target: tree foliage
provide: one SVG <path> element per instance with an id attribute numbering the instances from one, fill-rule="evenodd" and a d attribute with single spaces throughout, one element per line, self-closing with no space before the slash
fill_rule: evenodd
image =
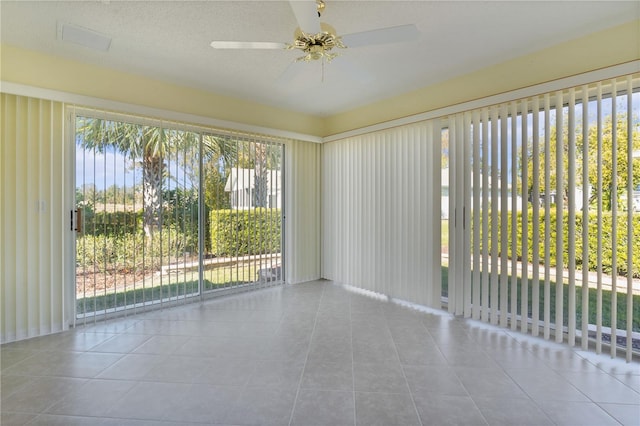
<path id="1" fill-rule="evenodd" d="M 626 191 L 628 174 L 632 169 L 632 180 L 634 188 L 640 184 L 640 160 L 636 159 L 630 169 L 628 163 L 627 114 L 618 114 L 615 129 L 617 144 L 616 154 L 617 166 L 617 196 L 613 198 L 613 139 L 614 129 L 612 116 L 608 116 L 604 119 L 600 139 L 597 123 L 590 124 L 586 140 L 588 152 L 588 184 L 592 187 L 590 201 L 592 205 L 596 200 L 600 178 L 603 208 L 610 211 L 612 207 L 612 199 L 618 199 L 620 195 Z M 548 147 L 545 141 L 545 135 L 540 135 L 540 141 L 538 163 L 538 188 L 540 194 L 544 193 L 548 179 L 550 192 L 557 191 L 557 164 L 558 150 L 556 125 L 550 129 Z M 576 185 L 582 186 L 583 148 L 584 139 L 580 125 L 570 131 L 575 131 L 575 155 Z M 561 195 L 566 199 L 568 195 L 568 176 L 569 154 L 568 137 L 570 129 L 564 124 L 561 147 L 561 151 L 564 174 L 563 184 L 561 190 Z M 532 152 L 529 148 L 528 157 L 528 189 L 531 195 L 533 188 L 533 173 L 534 164 Z M 637 125 L 632 131 L 632 142 L 633 150 L 640 150 L 640 129 Z M 549 162 L 549 174 L 544 173 Z M 598 170 L 599 163 L 601 172 L 600 177 Z"/>
<path id="2" fill-rule="evenodd" d="M 156 126 L 141 125 L 130 123 L 100 119 L 91 117 L 78 117 L 77 127 L 78 143 L 85 149 L 90 149 L 102 153 L 112 150 L 141 165 L 143 177 L 143 226 L 146 234 L 150 236 L 162 227 L 162 194 L 163 182 L 168 173 L 165 160 L 170 152 L 185 151 L 193 148 L 198 142 L 198 135 L 191 132 L 168 129 Z"/>
<path id="3" fill-rule="evenodd" d="M 217 137 L 210 135 L 203 136 L 203 178 L 204 186 L 203 191 L 207 208 L 213 210 L 230 208 L 230 201 L 229 196 L 225 191 L 225 186 L 232 167 L 237 163 L 239 151 L 238 146 L 238 142 L 229 138 Z"/>
<path id="4" fill-rule="evenodd" d="M 596 194 L 600 177 L 601 182 L 603 206 L 607 210 L 612 210 L 612 201 L 617 198 L 626 190 L 628 175 L 630 169 L 628 159 L 628 132 L 626 115 L 618 115 L 615 130 L 617 145 L 617 149 L 614 154 L 613 144 L 614 127 L 611 115 L 605 118 L 601 137 L 599 141 L 597 126 L 593 125 L 589 128 L 588 141 L 590 154 L 588 159 L 589 175 L 589 182 Z M 640 158 L 631 162 L 633 188 L 640 184 Z M 637 126 L 632 132 L 632 150 L 640 150 L 640 130 Z M 615 198 L 613 195 L 613 182 L 614 178 L 613 171 L 613 160 L 615 153 L 617 163 L 616 172 L 617 185 Z M 601 166 L 601 176 L 599 177 L 598 168 L 599 162 Z M 592 195 L 592 202 L 596 198 Z"/>

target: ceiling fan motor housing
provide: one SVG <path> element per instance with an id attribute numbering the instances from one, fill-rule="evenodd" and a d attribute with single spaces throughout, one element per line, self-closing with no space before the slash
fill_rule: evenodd
<path id="1" fill-rule="evenodd" d="M 288 47 L 302 50 L 306 55 L 297 59 L 304 61 L 318 60 L 324 57 L 329 61 L 338 55 L 330 52 L 334 47 L 347 48 L 342 42 L 340 37 L 336 36 L 336 30 L 331 26 L 323 22 L 320 25 L 322 31 L 316 34 L 307 34 L 298 27 L 294 34 L 294 43 Z"/>

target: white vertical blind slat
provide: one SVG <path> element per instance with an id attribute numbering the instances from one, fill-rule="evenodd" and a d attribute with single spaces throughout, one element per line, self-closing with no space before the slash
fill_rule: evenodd
<path id="1" fill-rule="evenodd" d="M 611 164 L 611 192 L 612 196 L 611 209 L 612 216 L 611 225 L 611 293 L 610 320 L 611 336 L 610 355 L 616 357 L 617 325 L 617 272 L 618 266 L 617 258 L 618 240 L 617 236 L 618 226 L 618 202 L 617 198 L 618 190 L 618 182 L 617 178 L 618 172 L 618 160 L 617 121 L 616 80 L 611 80 L 611 95 L 612 99 L 611 106 L 611 120 L 612 124 L 611 137 L 611 153 L 612 157 Z"/>
<path id="2" fill-rule="evenodd" d="M 520 106 L 521 116 L 521 164 L 522 176 L 521 180 L 522 196 L 522 218 L 521 223 L 522 231 L 521 235 L 528 235 L 529 220 L 528 219 L 528 202 L 529 198 L 528 187 L 528 159 L 529 150 L 528 137 L 528 103 L 527 99 L 523 99 Z M 521 283 L 521 332 L 528 332 L 529 290 L 528 269 L 528 238 L 521 238 L 522 255 L 521 260 L 522 264 L 521 271 L 522 278 Z"/>
<path id="3" fill-rule="evenodd" d="M 35 155 L 27 154 L 31 150 L 37 154 L 39 139 L 33 132 L 33 121 L 39 119 L 33 108 L 34 99 L 24 99 L 24 113 L 27 118 L 24 124 L 23 134 L 26 141 L 17 159 L 17 164 L 26 164 L 21 177 L 21 193 L 17 204 L 24 213 L 24 221 L 20 221 L 20 232 L 15 238 L 23 241 L 21 250 L 16 253 L 20 256 L 17 260 L 22 271 L 22 279 L 17 281 L 23 281 L 23 290 L 18 292 L 20 296 L 17 306 L 24 308 L 25 316 L 18 314 L 22 325 L 28 336 L 33 336 L 37 334 L 34 324 L 35 320 L 34 316 L 40 303 L 39 295 L 37 291 L 37 283 L 34 276 L 33 269 L 28 267 L 31 257 L 37 261 L 37 254 L 32 251 L 37 245 L 36 239 L 37 235 L 34 210 L 34 205 L 37 201 L 38 194 L 34 187 L 33 181 L 36 173 L 29 173 L 30 170 L 37 170 L 37 166 L 34 162 Z"/>
<path id="4" fill-rule="evenodd" d="M 456 145 L 455 192 L 455 204 L 454 208 L 455 214 L 455 227 L 456 231 L 455 238 L 456 243 L 455 256 L 461 261 L 453 263 L 456 270 L 456 281 L 454 282 L 455 292 L 455 313 L 458 315 L 464 315 L 464 305 L 465 273 L 467 266 L 465 263 L 465 251 L 464 240 L 465 236 L 464 227 L 465 184 L 464 179 L 464 170 L 465 166 L 464 151 L 465 136 L 464 127 L 464 114 L 461 113 L 456 116 Z"/>
<path id="5" fill-rule="evenodd" d="M 597 162 L 596 166 L 597 170 L 597 183 L 596 187 L 597 195 L 597 283 L 596 310 L 596 353 L 601 353 L 602 343 L 602 276 L 603 272 L 602 265 L 602 231 L 603 203 L 602 192 L 603 186 L 602 165 L 603 161 L 602 154 L 602 140 L 603 122 L 602 117 L 603 113 L 602 98 L 602 83 L 597 83 L 597 96 L 596 100 L 597 114 Z"/>
<path id="6" fill-rule="evenodd" d="M 563 311 L 564 305 L 563 301 L 564 283 L 564 270 L 563 259 L 564 251 L 563 230 L 564 200 L 564 145 L 564 130 L 563 95 L 562 91 L 556 91 L 555 96 L 556 124 L 556 163 L 555 167 L 556 175 L 556 238 L 555 242 L 556 246 L 555 306 L 555 342 L 563 342 Z"/>
<path id="7" fill-rule="evenodd" d="M 546 265 L 544 269 L 544 294 L 543 298 L 544 304 L 544 338 L 549 340 L 551 326 L 550 311 L 551 294 L 550 291 L 550 279 L 551 239 L 551 183 L 551 126 L 550 113 L 551 107 L 549 94 L 544 94 L 544 129 L 545 133 L 544 146 L 544 160 L 545 164 L 544 173 L 544 221 L 545 225 L 544 240 L 544 265 Z"/>
<path id="8" fill-rule="evenodd" d="M 490 255 L 489 248 L 489 161 L 490 154 L 489 131 L 489 119 L 488 108 L 483 108 L 481 112 L 482 128 L 482 158 L 483 156 L 482 165 L 482 280 L 482 321 L 489 322 L 489 294 L 490 290 L 489 267 L 489 259 Z"/>
<path id="9" fill-rule="evenodd" d="M 510 214 L 511 226 L 511 243 L 510 252 L 511 260 L 510 283 L 510 307 L 511 329 L 515 331 L 518 326 L 517 318 L 518 300 L 518 257 L 517 253 L 518 241 L 517 235 L 518 227 L 518 223 L 517 182 L 518 178 L 517 174 L 518 154 L 517 144 L 518 128 L 518 105 L 515 101 L 510 104 L 509 115 L 510 115 L 511 129 L 510 147 L 511 151 L 511 189 L 509 192 L 511 199 L 511 210 Z"/>
<path id="10" fill-rule="evenodd" d="M 509 300 L 508 295 L 509 271 L 508 266 L 508 224 L 509 220 L 508 197 L 508 164 L 509 160 L 508 149 L 509 128 L 508 124 L 508 112 L 507 105 L 503 104 L 500 109 L 500 138 L 499 140 L 500 152 L 500 253 L 500 327 L 506 327 L 508 319 L 508 304 Z"/>
<path id="11" fill-rule="evenodd" d="M 532 104 L 532 152 L 533 162 L 532 169 L 533 173 L 532 180 L 532 198 L 533 202 L 532 209 L 532 235 L 540 235 L 539 223 L 540 219 L 540 195 L 539 191 L 540 185 L 540 139 L 539 141 L 540 130 L 539 125 L 540 111 L 539 98 L 535 97 Z M 532 299 L 531 303 L 532 307 L 532 336 L 539 336 L 540 292 L 540 279 L 539 275 L 540 261 L 540 238 L 533 238 L 532 245 Z"/>
<path id="12" fill-rule="evenodd" d="M 491 123 L 491 204 L 491 218 L 490 222 L 491 232 L 491 253 L 490 257 L 491 267 L 491 283 L 490 298 L 491 324 L 497 325 L 499 320 L 499 283 L 500 279 L 499 270 L 499 217 L 499 193 L 498 189 L 499 173 L 499 133 L 500 129 L 499 124 L 499 112 L 497 108 L 493 108 L 490 115 Z"/>
<path id="13" fill-rule="evenodd" d="M 568 112 L 568 173 L 567 177 L 568 199 L 568 240 L 567 244 L 568 256 L 568 307 L 568 342 L 570 346 L 575 346 L 576 326 L 576 315 L 575 270 L 576 266 L 575 255 L 576 251 L 575 236 L 576 220 L 575 213 L 576 199 L 575 201 L 576 183 L 575 174 L 576 156 L 575 132 L 570 129 L 575 129 L 575 90 L 569 89 Z"/>
<path id="14" fill-rule="evenodd" d="M 435 200 L 435 209 L 426 209 L 423 217 L 430 218 L 431 226 L 435 235 L 441 235 L 441 231 L 442 223 L 440 214 L 442 206 L 441 190 L 442 184 L 441 179 L 442 175 L 441 171 L 442 167 L 441 161 L 442 129 L 441 121 L 438 118 L 425 123 L 424 135 L 426 136 L 425 141 L 431 149 L 426 151 L 427 164 L 430 164 L 431 175 L 430 179 L 424 180 L 425 184 L 427 197 L 424 201 L 428 205 Z M 431 301 L 432 306 L 440 306 L 441 298 L 442 268 L 435 265 L 431 270 L 431 274 L 426 275 L 431 277 L 431 282 L 435 283 L 430 290 L 425 287 L 425 300 Z M 441 259 L 441 247 L 440 242 L 436 237 L 429 243 L 429 248 L 424 255 L 425 259 L 434 259 L 434 263 L 441 263 L 435 259 Z"/>
<path id="15" fill-rule="evenodd" d="M 588 225 L 589 221 L 589 208 L 582 208 L 582 280 L 581 303 L 582 307 L 581 336 L 581 347 L 584 351 L 588 349 L 588 328 L 589 306 L 589 229 Z M 588 99 L 589 89 L 587 85 L 581 87 L 582 107 L 582 139 L 583 143 L 582 150 L 582 156 L 583 160 L 582 169 L 583 191 L 582 204 L 585 207 L 589 205 L 589 161 L 585 160 L 589 158 L 589 145 L 588 141 L 589 131 L 589 104 Z"/>
<path id="16" fill-rule="evenodd" d="M 465 231 L 463 234 L 464 238 L 463 242 L 464 288 L 463 307 L 464 315 L 467 318 L 471 316 L 471 297 L 472 293 L 471 288 L 471 250 L 470 246 L 471 240 L 470 227 L 471 206 L 470 202 L 471 198 L 470 184 L 471 154 L 471 112 L 466 112 L 463 117 L 464 134 L 463 155 L 464 160 L 463 167 L 463 179 L 462 183 L 464 198 L 462 205 L 462 226 Z"/>
<path id="17" fill-rule="evenodd" d="M 16 199 L 17 185 L 13 184 L 16 178 L 16 170 L 17 144 L 13 142 L 16 140 L 17 104 L 18 100 L 16 96 L 2 95 L 2 142 L 0 146 L 0 167 L 2 183 L 0 187 L 0 209 L 2 220 L 2 226 L 0 250 L 2 254 L 0 261 L 0 273 L 3 277 L 0 281 L 0 288 L 2 292 L 2 327 L 0 331 L 2 335 L 2 342 L 16 339 L 17 328 L 16 323 L 16 308 L 17 286 L 9 284 L 16 280 L 18 271 L 15 259 L 11 257 L 9 247 L 17 249 L 16 244 L 16 219 L 18 212 L 18 208 L 9 208 L 16 205 Z"/>
<path id="18" fill-rule="evenodd" d="M 473 319 L 479 319 L 481 310 L 481 284 L 480 280 L 481 243 L 480 237 L 481 225 L 480 219 L 481 211 L 481 185 L 480 166 L 481 162 L 480 141 L 480 115 L 478 110 L 474 110 L 472 114 L 473 138 L 473 170 L 472 177 L 473 181 L 472 185 L 473 189 L 473 227 L 473 274 L 472 278 L 473 288 L 472 290 L 473 294 L 472 305 L 473 303 L 472 315 Z"/>
<path id="19" fill-rule="evenodd" d="M 633 353 L 633 331 L 632 327 L 633 321 L 633 279 L 631 271 L 633 270 L 633 238 L 627 237 L 627 261 L 626 268 L 627 272 L 626 305 L 626 358 L 627 362 L 631 362 Z M 627 135 L 627 165 L 633 165 L 633 161 L 640 161 L 640 158 L 634 160 L 633 145 L 633 106 L 633 98 L 632 81 L 631 76 L 627 76 L 625 84 L 625 89 L 627 96 L 627 113 L 626 117 Z M 627 236 L 637 235 L 638 230 L 633 228 L 633 202 L 632 198 L 633 190 L 633 178 L 632 173 L 627 173 Z M 631 171 L 633 166 L 629 166 L 627 170 Z"/>
<path id="20" fill-rule="evenodd" d="M 456 189 L 457 187 L 457 166 L 458 156 L 457 152 L 458 148 L 457 139 L 457 115 L 450 120 L 448 129 L 449 139 L 449 206 L 448 210 L 449 214 L 449 239 L 449 265 L 448 263 L 449 270 L 448 277 L 447 298 L 451 301 L 447 305 L 449 313 L 455 313 L 456 307 L 457 281 L 457 270 L 456 263 L 450 261 L 457 258 L 457 241 L 458 233 L 456 230 L 457 219 L 455 206 L 456 206 L 455 195 L 459 194 Z"/>

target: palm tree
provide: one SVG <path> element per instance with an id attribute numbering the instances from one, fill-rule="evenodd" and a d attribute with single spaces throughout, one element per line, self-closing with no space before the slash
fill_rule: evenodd
<path id="1" fill-rule="evenodd" d="M 77 117 L 77 132 L 80 137 L 78 143 L 85 149 L 92 149 L 103 154 L 107 149 L 113 149 L 117 152 L 140 164 L 143 176 L 143 227 L 146 235 L 150 236 L 162 227 L 162 187 L 166 172 L 165 160 L 170 151 L 190 146 L 197 146 L 198 140 L 198 135 L 191 132 L 176 131 L 155 126 L 150 126 L 86 117 Z"/>
<path id="2" fill-rule="evenodd" d="M 269 191 L 268 188 L 268 180 L 269 170 L 278 170 L 280 166 L 281 153 L 282 151 L 280 146 L 266 143 L 253 143 L 254 167 L 254 207 L 267 207 Z"/>
<path id="3" fill-rule="evenodd" d="M 238 147 L 237 141 L 228 137 L 205 134 L 202 139 L 203 149 L 203 176 L 206 207 L 212 209 L 226 209 L 230 208 L 230 196 L 226 194 L 224 189 L 231 170 L 237 161 Z"/>

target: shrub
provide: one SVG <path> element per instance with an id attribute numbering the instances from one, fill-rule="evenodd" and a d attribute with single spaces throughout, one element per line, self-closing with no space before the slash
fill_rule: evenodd
<path id="1" fill-rule="evenodd" d="M 249 210 L 215 210 L 210 213 L 210 224 L 211 252 L 217 256 L 240 256 L 260 254 L 279 253 L 281 249 L 281 213 L 279 209 L 258 208 Z"/>
<path id="2" fill-rule="evenodd" d="M 180 231 L 174 226 L 164 226 L 161 232 L 157 232 L 151 237 L 147 237 L 142 231 L 117 235 L 83 235 L 76 240 L 76 263 L 78 267 L 85 267 L 98 272 L 114 269 L 158 269 L 162 264 L 189 253 L 197 253 L 197 241 Z"/>
<path id="3" fill-rule="evenodd" d="M 556 233 L 557 215 L 555 210 L 550 211 L 548 222 L 545 220 L 544 213 L 541 209 L 537 235 L 539 239 L 539 261 L 544 264 L 544 255 L 548 248 L 550 260 L 548 266 L 556 266 Z M 602 259 L 601 261 L 603 272 L 610 274 L 613 268 L 612 261 L 613 250 L 612 237 L 612 212 L 603 212 L 601 237 Z M 621 213 L 617 222 L 617 243 L 616 247 L 617 261 L 617 274 L 627 276 L 627 243 L 628 239 L 626 213 Z M 594 271 L 598 268 L 597 250 L 598 246 L 598 218 L 596 212 L 589 212 L 588 229 L 588 269 Z M 633 218 L 632 267 L 632 276 L 640 279 L 640 215 L 636 214 Z M 582 212 L 576 212 L 575 225 L 575 251 L 576 267 L 582 267 L 582 255 L 583 251 L 582 234 Z M 564 266 L 568 265 L 568 243 L 569 218 L 567 212 L 564 213 L 562 226 L 563 250 L 562 257 Z M 528 223 L 528 251 L 527 258 L 528 262 L 533 262 L 533 213 L 529 210 L 527 219 Z M 517 240 L 517 248 L 516 253 L 518 260 L 522 260 L 522 212 L 517 212 L 516 220 L 517 224 L 516 236 Z M 509 257 L 511 257 L 512 229 L 512 212 L 508 212 L 506 216 L 507 220 L 507 236 Z M 546 248 L 544 238 L 546 226 L 549 226 L 550 238 L 550 246 Z M 500 219 L 497 224 L 498 242 L 502 241 Z M 491 249 L 491 222 L 489 222 L 488 254 Z M 502 250 L 500 244 L 498 251 Z M 491 216 L 489 211 L 489 221 Z"/>
<path id="4" fill-rule="evenodd" d="M 138 230 L 142 229 L 142 211 L 136 212 L 122 211 L 112 212 L 102 211 L 96 212 L 85 210 L 84 224 L 83 225 L 85 235 L 121 235 L 134 233 Z"/>

